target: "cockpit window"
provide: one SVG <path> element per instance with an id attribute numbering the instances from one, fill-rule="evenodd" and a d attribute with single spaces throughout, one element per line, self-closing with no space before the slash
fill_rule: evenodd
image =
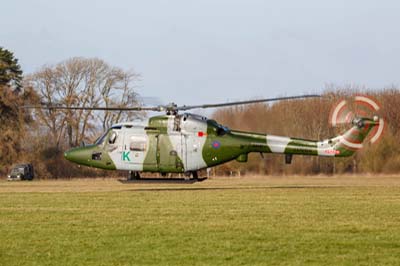
<path id="1" fill-rule="evenodd" d="M 115 128 L 112 128 L 108 130 L 95 141 L 95 144 L 98 145 L 103 144 L 109 133 L 110 133 L 108 140 L 109 145 L 110 144 L 114 144 L 117 138 L 118 134 L 117 132 L 113 130 Z M 110 132 L 111 130 L 111 134 Z"/>
<path id="2" fill-rule="evenodd" d="M 102 133 L 104 134 L 102 135 L 95 141 L 95 145 L 99 145 L 103 143 L 105 138 L 107 135 L 108 131 L 104 132 L 106 133 Z"/>
<path id="3" fill-rule="evenodd" d="M 110 144 L 114 144 L 116 140 L 118 135 L 117 134 L 115 131 L 112 131 L 108 140 L 109 145 Z"/>

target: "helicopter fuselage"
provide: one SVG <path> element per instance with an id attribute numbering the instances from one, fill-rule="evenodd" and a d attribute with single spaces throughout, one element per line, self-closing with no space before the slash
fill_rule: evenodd
<path id="1" fill-rule="evenodd" d="M 181 115 L 164 115 L 152 117 L 148 121 L 123 123 L 114 125 L 97 140 L 95 144 L 71 149 L 65 153 L 65 158 L 79 164 L 99 168 L 113 170 L 125 170 L 139 172 L 179 173 L 192 172 L 209 167 L 215 166 L 235 159 L 240 162 L 246 162 L 249 153 L 253 152 L 286 154 L 290 156 L 294 154 L 335 157 L 352 155 L 373 126 L 355 125 L 344 135 L 322 141 L 316 141 L 232 130 L 219 124 L 214 120 L 200 116 L 186 113 Z M 367 119 L 362 119 L 370 125 L 376 125 L 374 121 Z"/>

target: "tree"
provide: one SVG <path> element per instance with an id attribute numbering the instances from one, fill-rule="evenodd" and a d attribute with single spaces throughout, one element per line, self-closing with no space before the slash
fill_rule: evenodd
<path id="1" fill-rule="evenodd" d="M 10 166 L 23 156 L 21 152 L 24 147 L 22 146 L 24 136 L 26 131 L 26 126 L 32 122 L 31 118 L 27 112 L 20 107 L 33 101 L 36 96 L 34 92 L 29 88 L 22 90 L 22 71 L 17 59 L 14 57 L 13 53 L 6 49 L 0 47 L 0 173 L 4 173 Z"/>
<path id="2" fill-rule="evenodd" d="M 137 95 L 134 89 L 134 83 L 139 75 L 131 71 L 125 71 L 117 67 L 111 66 L 104 61 L 96 58 L 85 58 L 77 57 L 61 62 L 54 66 L 45 66 L 40 70 L 33 74 L 27 77 L 27 81 L 37 92 L 40 96 L 43 102 L 52 105 L 58 104 L 69 107 L 74 106 L 88 107 L 99 106 L 116 106 L 125 107 L 131 105 L 137 105 Z M 59 148 L 63 141 L 70 147 L 79 145 L 83 141 L 89 139 L 100 130 L 104 130 L 112 124 L 139 115 L 134 113 L 125 113 L 97 112 L 90 110 L 37 110 L 36 116 L 40 121 L 49 131 L 52 137 L 54 146 Z"/>
<path id="3" fill-rule="evenodd" d="M 21 152 L 24 148 L 23 141 L 26 131 L 26 126 L 32 122 L 31 118 L 21 106 L 33 101 L 36 96 L 32 90 L 28 88 L 22 92 L 16 93 L 11 90 L 9 86 L 0 85 L 0 163 L 0 173 L 4 173 L 11 165 L 22 159 L 23 154 Z"/>
<path id="4" fill-rule="evenodd" d="M 2 47 L 0 47 L 0 85 L 5 86 L 9 86 L 15 89 L 15 90 L 20 91 L 22 87 L 22 77 L 23 73 L 19 64 L 18 63 L 18 59 L 15 58 L 12 52 Z M 4 90 L 7 87 L 3 87 Z"/>

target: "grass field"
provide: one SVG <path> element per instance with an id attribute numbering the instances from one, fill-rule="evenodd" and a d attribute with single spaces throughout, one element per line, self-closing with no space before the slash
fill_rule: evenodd
<path id="1" fill-rule="evenodd" d="M 0 265 L 216 265 L 400 265 L 400 177 L 389 177 L 361 177 L 265 178 L 215 179 L 193 184 L 122 184 L 115 180 L 38 181 L 30 182 L 0 182 Z"/>

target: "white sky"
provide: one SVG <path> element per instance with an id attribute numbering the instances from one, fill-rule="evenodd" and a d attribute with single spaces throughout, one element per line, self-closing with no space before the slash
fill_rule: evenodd
<path id="1" fill-rule="evenodd" d="M 0 45 L 15 52 L 26 74 L 32 72 L 45 64 L 53 64 L 73 56 L 98 57 L 113 65 L 134 70 L 142 75 L 138 90 L 142 96 L 153 96 L 161 98 L 164 103 L 175 101 L 179 104 L 193 104 L 223 102 L 236 100 L 320 92 L 326 83 L 365 85 L 374 88 L 400 84 L 400 1 L 354 1 L 348 0 L 320 1 L 212 0 L 163 0 L 133 1 L 115 0 L 111 1 L 79 0 L 58 1 L 54 0 L 13 0 L 3 1 L 0 19 Z"/>

